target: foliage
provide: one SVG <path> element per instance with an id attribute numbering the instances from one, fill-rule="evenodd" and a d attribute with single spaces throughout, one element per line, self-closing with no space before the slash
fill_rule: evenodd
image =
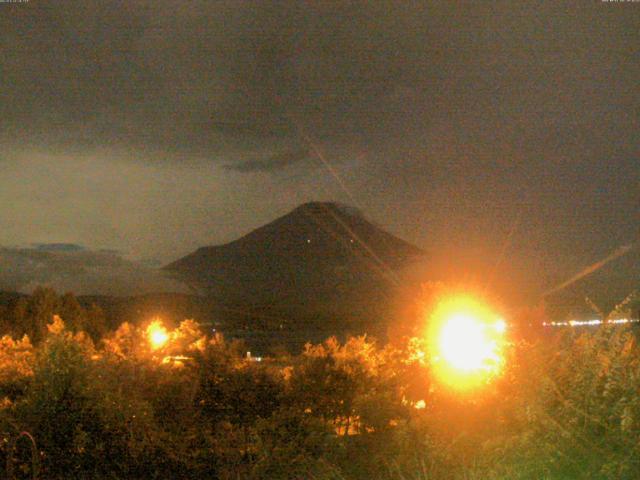
<path id="1" fill-rule="evenodd" d="M 249 472 L 249 478 L 264 479 L 315 478 L 329 479 L 334 478 L 339 479 L 343 477 L 337 464 L 343 456 L 338 439 L 335 433 L 326 423 L 315 417 L 304 413 L 292 411 L 288 409 L 281 409 L 268 418 L 259 420 L 256 426 L 256 459 Z"/>
<path id="2" fill-rule="evenodd" d="M 57 295 L 55 291 L 49 288 L 39 287 L 29 296 L 21 297 L 18 301 L 4 312 L 5 317 L 0 323 L 1 333 L 8 334 L 17 337 L 28 336 L 33 344 L 38 344 L 46 335 L 47 331 L 46 327 L 51 321 L 54 315 L 58 315 L 64 319 L 67 329 L 73 332 L 85 331 L 93 340 L 98 340 L 106 331 L 106 320 L 104 312 L 95 305 L 85 308 L 81 306 L 75 296 L 71 293 L 67 293 L 61 296 Z"/>
<path id="3" fill-rule="evenodd" d="M 640 467 L 640 452 L 638 446 L 640 431 L 640 400 L 636 394 L 640 377 L 640 356 L 635 337 L 628 328 L 601 327 L 596 333 L 568 334 L 550 344 L 524 347 L 519 350 L 519 369 L 513 372 L 513 416 L 508 425 L 510 432 L 507 453 L 517 467 L 520 475 L 512 478 L 530 478 L 534 475 L 546 475 L 556 478 L 576 478 L 615 479 L 636 478 Z"/>
<path id="4" fill-rule="evenodd" d="M 463 394 L 443 387 L 431 378 L 429 353 L 420 337 L 411 337 L 382 347 L 367 337 L 353 337 L 340 344 L 334 337 L 318 345 L 308 345 L 300 355 L 284 355 L 261 359 L 246 357 L 246 347 L 219 334 L 209 338 L 197 322 L 188 319 L 173 328 L 166 327 L 166 343 L 152 344 L 147 324 L 124 324 L 98 341 L 84 332 L 86 319 L 70 296 L 58 302 L 44 290 L 33 304 L 22 304 L 40 341 L 32 344 L 29 336 L 0 337 L 0 433 L 0 457 L 8 455 L 7 440 L 12 431 L 25 430 L 33 435 L 41 452 L 42 478 L 101 478 L 394 479 L 633 479 L 640 468 L 640 352 L 634 332 L 627 326 L 566 333 L 554 337 L 538 335 L 514 339 L 503 376 L 484 388 Z M 522 313 L 523 323 L 542 312 L 536 311 Z M 71 328 L 62 314 L 63 310 L 73 319 Z"/>
<path id="5" fill-rule="evenodd" d="M 27 383 L 29 379 L 33 374 L 33 348 L 28 337 L 26 336 L 19 340 L 15 340 L 6 334 L 0 340 L 0 398 L 5 398 L 12 400 L 24 392 Z"/>
<path id="6" fill-rule="evenodd" d="M 63 322 L 58 318 L 50 325 L 49 334 L 37 351 L 31 383 L 24 396 L 17 401 L 14 408 L 16 422 L 33 433 L 42 452 L 43 471 L 47 478 L 60 478 L 84 474 L 94 475 L 115 471 L 122 475 L 130 471 L 130 462 L 121 461 L 143 454 L 146 438 L 153 431 L 151 424 L 144 419 L 150 415 L 150 410 L 144 403 L 107 388 L 103 384 L 92 359 L 95 352 L 91 340 L 82 333 L 74 335 L 65 331 Z"/>

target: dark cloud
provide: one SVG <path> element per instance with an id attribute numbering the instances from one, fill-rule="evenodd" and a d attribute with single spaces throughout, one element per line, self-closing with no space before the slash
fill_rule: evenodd
<path id="1" fill-rule="evenodd" d="M 566 273 L 637 237 L 640 173 L 637 160 L 640 62 L 637 4 L 593 1 L 575 6 L 556 2 L 399 2 L 393 1 L 291 2 L 128 0 L 0 3 L 0 157 L 7 168 L 0 181 L 4 243 L 30 243 L 35 230 L 43 241 L 67 240 L 130 251 L 130 244 L 143 256 L 172 259 L 196 246 L 230 240 L 307 200 L 340 200 L 355 204 L 399 235 L 432 251 L 493 260 L 501 257 L 504 236 L 512 238 L 513 263 L 522 262 L 521 271 L 562 270 Z M 326 161 L 306 161 L 306 148 L 323 153 Z M 257 181 L 250 172 L 273 172 Z"/>
<path id="2" fill-rule="evenodd" d="M 34 249 L 38 251 L 59 252 L 77 252 L 85 250 L 85 247 L 76 244 L 64 243 L 46 243 L 42 244 L 35 244 Z"/>
<path id="3" fill-rule="evenodd" d="M 60 248 L 60 244 L 43 248 L 0 248 L 0 261 L 3 267 L 0 273 L 0 290 L 29 293 L 38 286 L 49 286 L 60 292 L 72 291 L 77 294 L 95 294 L 125 296 L 143 294 L 153 292 L 187 292 L 188 288 L 180 283 L 165 276 L 160 270 L 146 267 L 135 262 L 127 260 L 112 252 L 92 251 L 81 248 Z"/>
<path id="4" fill-rule="evenodd" d="M 87 148 L 120 145 L 130 148 L 184 152 L 213 159 L 232 156 L 241 164 L 259 148 L 267 154 L 300 141 L 299 129 L 310 131 L 320 140 L 333 142 L 390 143 L 398 150 L 397 136 L 426 134 L 445 118 L 453 118 L 469 140 L 480 143 L 536 142 L 551 129 L 563 145 L 577 141 L 604 115 L 616 125 L 612 132 L 629 129 L 628 109 L 619 100 L 633 101 L 631 79 L 638 75 L 638 65 L 628 61 L 637 44 L 634 39 L 635 28 L 625 12 L 593 6 L 572 13 L 560 7 L 526 3 L 516 9 L 498 1 L 490 6 L 467 3 L 423 2 L 411 4 L 392 2 L 295 2 L 119 1 L 106 3 L 90 0 L 4 6 L 0 34 L 6 53 L 2 58 L 2 111 L 9 124 L 5 131 L 24 142 Z M 482 122 L 468 118 L 469 113 L 484 117 Z"/>
<path id="5" fill-rule="evenodd" d="M 299 149 L 290 151 L 280 152 L 261 159 L 250 160 L 237 164 L 225 165 L 226 169 L 242 173 L 253 172 L 267 172 L 276 171 L 282 169 L 309 159 L 311 152 L 307 149 Z"/>
<path id="6" fill-rule="evenodd" d="M 367 137 L 385 117 L 404 112 L 394 92 L 406 86 L 424 91 L 437 85 L 441 69 L 454 67 L 461 60 L 456 54 L 461 40 L 442 24 L 476 17 L 459 8 L 407 5 L 400 8 L 393 2 L 328 4 L 309 2 L 272 4 L 260 2 L 220 2 L 116 1 L 107 5 L 93 0 L 86 2 L 63 1 L 52 4 L 33 2 L 20 8 L 6 8 L 1 36 L 8 51 L 2 66 L 8 75 L 3 76 L 4 108 L 11 120 L 13 133 L 32 142 L 90 147 L 117 144 L 140 148 L 175 149 L 210 155 L 273 147 L 272 142 L 298 140 L 297 123 L 326 139 L 359 132 Z M 453 49 L 454 56 L 443 55 L 443 49 Z M 478 28 L 477 20 L 468 29 Z"/>

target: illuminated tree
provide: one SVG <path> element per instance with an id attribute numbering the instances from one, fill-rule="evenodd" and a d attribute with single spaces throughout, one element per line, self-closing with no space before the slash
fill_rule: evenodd
<path id="1" fill-rule="evenodd" d="M 14 401 L 23 394 L 30 378 L 33 374 L 33 364 L 34 358 L 33 348 L 29 339 L 26 335 L 20 340 L 15 340 L 8 336 L 3 336 L 0 340 L 0 399 L 5 398 Z"/>
<path id="2" fill-rule="evenodd" d="M 122 476 L 129 476 L 132 469 L 136 468 L 132 461 L 148 448 L 148 438 L 153 432 L 153 426 L 147 420 L 151 417 L 144 404 L 117 389 L 105 388 L 104 378 L 98 375 L 92 359 L 95 353 L 90 340 L 81 334 L 75 336 L 64 330 L 64 325 L 58 317 L 37 352 L 32 378 L 25 395 L 15 404 L 14 413 L 17 422 L 37 439 L 38 447 L 43 453 L 43 478 L 67 478 L 71 475 L 79 477 L 117 471 Z"/>
<path id="3" fill-rule="evenodd" d="M 49 288 L 38 287 L 34 291 L 31 296 L 19 300 L 14 311 L 15 333 L 20 336 L 26 334 L 34 344 L 38 344 L 44 337 L 46 333 L 46 326 L 58 312 L 60 304 L 59 299 L 55 292 Z"/>

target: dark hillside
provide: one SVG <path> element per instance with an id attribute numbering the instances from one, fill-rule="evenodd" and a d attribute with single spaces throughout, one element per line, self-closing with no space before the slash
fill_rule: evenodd
<path id="1" fill-rule="evenodd" d="M 282 320 L 305 324 L 326 323 L 332 319 L 351 324 L 368 321 L 383 314 L 382 306 L 393 294 L 400 270 L 425 254 L 422 250 L 394 236 L 371 223 L 355 209 L 334 203 L 313 202 L 308 203 L 228 244 L 201 248 L 189 255 L 165 267 L 179 279 L 195 287 L 238 313 L 237 320 L 253 323 L 271 323 L 279 328 Z"/>

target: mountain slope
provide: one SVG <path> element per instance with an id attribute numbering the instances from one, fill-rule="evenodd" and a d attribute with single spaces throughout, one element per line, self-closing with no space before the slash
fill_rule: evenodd
<path id="1" fill-rule="evenodd" d="M 401 268 L 424 255 L 422 250 L 388 233 L 369 222 L 355 209 L 334 203 L 315 202 L 302 205 L 285 215 L 228 244 L 201 248 L 165 267 L 180 279 L 203 290 L 225 303 L 241 305 L 244 309 L 247 305 L 267 305 L 299 314 L 323 311 L 359 311 L 355 304 L 375 303 L 376 296 L 385 295 L 397 282 L 397 273 Z"/>

